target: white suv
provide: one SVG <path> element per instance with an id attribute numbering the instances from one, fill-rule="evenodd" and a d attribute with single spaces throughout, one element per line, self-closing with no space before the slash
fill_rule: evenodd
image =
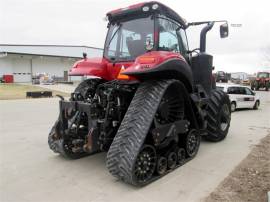
<path id="1" fill-rule="evenodd" d="M 249 108 L 258 109 L 258 108 L 260 104 L 260 100 L 258 96 L 256 96 L 255 92 L 252 91 L 249 87 L 233 84 L 217 84 L 217 89 L 218 89 L 222 90 L 228 94 L 231 102 L 231 110 L 232 112 L 236 110 L 238 108 Z"/>

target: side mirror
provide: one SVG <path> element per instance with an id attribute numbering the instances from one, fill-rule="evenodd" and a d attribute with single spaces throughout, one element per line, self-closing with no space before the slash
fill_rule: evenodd
<path id="1" fill-rule="evenodd" d="M 225 23 L 221 25 L 220 28 L 220 36 L 221 38 L 225 38 L 228 37 L 229 33 L 228 23 Z"/>

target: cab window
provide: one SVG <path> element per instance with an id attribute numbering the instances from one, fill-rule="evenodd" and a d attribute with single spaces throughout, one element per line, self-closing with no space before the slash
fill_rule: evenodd
<path id="1" fill-rule="evenodd" d="M 249 95 L 254 95 L 254 94 L 250 89 L 246 88 L 245 87 L 246 94 Z"/>
<path id="2" fill-rule="evenodd" d="M 239 93 L 237 94 L 246 95 L 246 91 L 244 87 L 239 87 Z"/>
<path id="3" fill-rule="evenodd" d="M 179 35 L 178 31 L 180 28 L 180 26 L 172 21 L 162 17 L 161 16 L 158 20 L 159 28 L 159 41 L 158 50 L 165 51 L 169 51 L 177 53 L 182 53 L 183 47 L 183 45 L 179 43 Z"/>
<path id="4" fill-rule="evenodd" d="M 240 91 L 238 87 L 230 87 L 227 89 L 227 93 L 230 94 L 240 94 Z"/>

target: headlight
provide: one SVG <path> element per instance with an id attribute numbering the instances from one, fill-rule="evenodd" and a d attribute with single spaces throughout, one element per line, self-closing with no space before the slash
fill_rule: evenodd
<path id="1" fill-rule="evenodd" d="M 154 10 L 158 9 L 159 5 L 157 4 L 153 4 L 152 7 L 153 11 Z"/>
<path id="2" fill-rule="evenodd" d="M 149 7 L 147 6 L 145 6 L 141 9 L 145 12 L 149 11 Z"/>

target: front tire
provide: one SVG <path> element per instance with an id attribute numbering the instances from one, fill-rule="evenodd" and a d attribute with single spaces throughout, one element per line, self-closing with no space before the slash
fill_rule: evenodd
<path id="1" fill-rule="evenodd" d="M 253 108 L 255 110 L 257 110 L 259 107 L 259 101 L 257 100 L 254 105 Z"/>
<path id="2" fill-rule="evenodd" d="M 223 92 L 224 91 L 217 90 L 213 90 L 211 96 L 208 106 L 206 120 L 207 118 L 207 134 L 205 137 L 206 140 L 214 142 L 218 142 L 226 138 L 230 126 L 231 114 L 231 110 L 230 101 L 228 95 Z"/>

